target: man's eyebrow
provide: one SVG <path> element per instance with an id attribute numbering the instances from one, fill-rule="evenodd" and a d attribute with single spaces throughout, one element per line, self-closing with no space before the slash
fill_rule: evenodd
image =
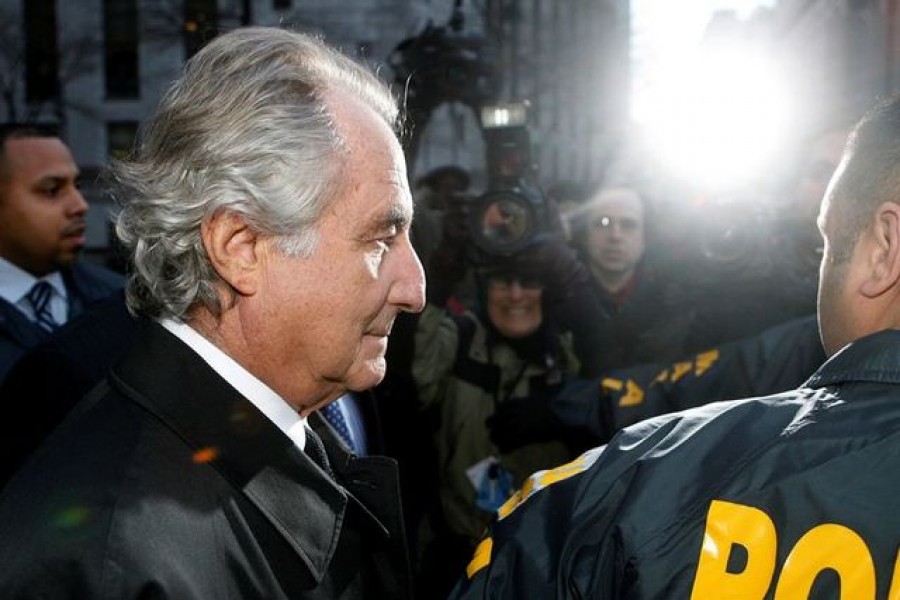
<path id="1" fill-rule="evenodd" d="M 372 235 L 395 227 L 399 229 L 404 229 L 410 225 L 412 218 L 411 212 L 399 203 L 390 206 L 388 210 L 381 214 L 367 229 L 366 234 Z"/>
<path id="2" fill-rule="evenodd" d="M 57 185 L 64 184 L 72 179 L 68 176 L 56 175 L 46 175 L 35 181 L 35 185 L 40 187 L 46 185 Z"/>
<path id="3" fill-rule="evenodd" d="M 57 172 L 51 172 L 43 174 L 37 181 L 37 183 L 64 183 L 71 180 L 77 180 L 81 175 L 80 170 L 73 170 L 75 171 Z"/>

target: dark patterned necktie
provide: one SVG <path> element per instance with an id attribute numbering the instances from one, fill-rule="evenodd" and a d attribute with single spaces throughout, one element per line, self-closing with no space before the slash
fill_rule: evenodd
<path id="1" fill-rule="evenodd" d="M 315 431 L 307 426 L 306 431 L 306 441 L 304 451 L 310 459 L 318 465 L 330 478 L 335 479 L 334 474 L 331 468 L 322 440 Z"/>
<path id="2" fill-rule="evenodd" d="M 338 399 L 319 410 L 325 418 L 332 426 L 346 444 L 348 448 L 357 451 L 353 442 L 353 438 L 346 419 L 340 406 L 342 399 Z"/>
<path id="3" fill-rule="evenodd" d="M 38 281 L 29 291 L 26 297 L 34 312 L 35 317 L 35 321 L 40 327 L 49 332 L 53 331 L 59 327 L 59 323 L 54 318 L 50 309 L 50 301 L 53 293 L 52 286 L 46 281 Z"/>

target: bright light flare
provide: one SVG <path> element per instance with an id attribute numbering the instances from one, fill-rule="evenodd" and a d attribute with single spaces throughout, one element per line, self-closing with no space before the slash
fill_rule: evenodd
<path id="1" fill-rule="evenodd" d="M 790 99 L 777 65 L 747 48 L 726 48 L 719 46 L 706 48 L 692 57 L 686 56 L 678 63 L 670 63 L 667 69 L 657 71 L 656 77 L 635 100 L 633 116 L 643 131 L 646 143 L 676 174 L 700 186 L 717 191 L 747 184 L 754 177 L 765 176 L 766 169 L 776 160 L 789 135 Z"/>

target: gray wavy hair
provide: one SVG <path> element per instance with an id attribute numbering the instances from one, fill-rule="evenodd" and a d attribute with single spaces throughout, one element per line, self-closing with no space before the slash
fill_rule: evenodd
<path id="1" fill-rule="evenodd" d="M 346 148 L 323 98 L 328 91 L 348 92 L 372 108 L 397 132 L 399 125 L 398 107 L 387 86 L 368 70 L 312 36 L 276 28 L 253 27 L 236 29 L 213 40 L 187 63 L 183 76 L 171 86 L 154 114 L 142 129 L 139 143 L 128 160 L 114 164 L 115 197 L 120 207 L 116 220 L 116 232 L 133 263 L 126 291 L 129 309 L 135 314 L 181 319 L 190 308 L 200 302 L 218 316 L 222 309 L 217 290 L 221 281 L 208 260 L 200 234 L 201 221 L 221 210 L 236 212 L 258 233 L 276 236 L 279 249 L 288 256 L 310 256 L 317 243 L 316 223 L 330 200 L 339 192 Z"/>

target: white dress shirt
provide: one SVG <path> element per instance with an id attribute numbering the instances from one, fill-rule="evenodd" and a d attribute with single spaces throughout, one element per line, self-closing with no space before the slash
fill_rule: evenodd
<path id="1" fill-rule="evenodd" d="M 252 403 L 270 420 L 291 439 L 300 450 L 304 450 L 306 442 L 306 420 L 274 391 L 195 330 L 185 323 L 169 319 L 161 319 L 160 324 L 190 347 L 215 371 L 228 383 Z"/>

